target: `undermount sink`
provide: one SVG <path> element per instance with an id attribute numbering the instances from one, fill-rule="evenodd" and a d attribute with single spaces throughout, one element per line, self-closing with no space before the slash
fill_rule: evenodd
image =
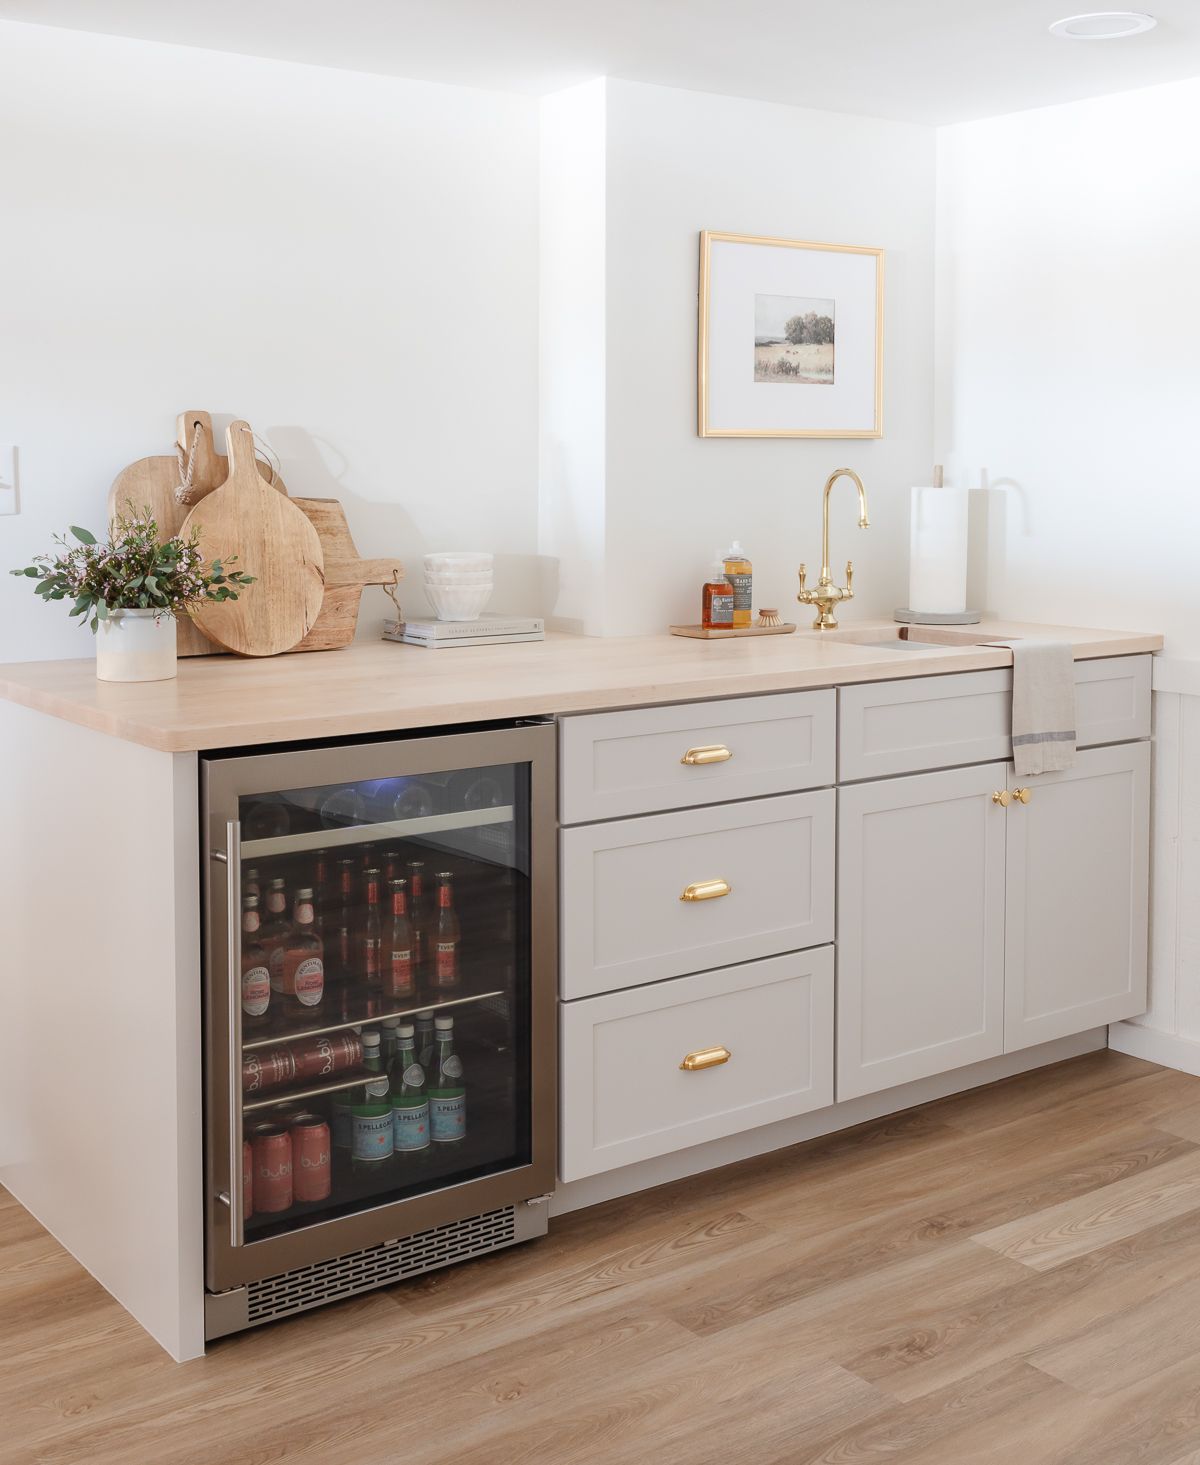
<path id="1" fill-rule="evenodd" d="M 858 645 L 868 648 L 923 654 L 951 652 L 965 648 L 995 644 L 995 638 L 981 637 L 978 632 L 948 627 L 896 624 L 891 626 L 853 627 L 813 633 L 828 641 Z"/>

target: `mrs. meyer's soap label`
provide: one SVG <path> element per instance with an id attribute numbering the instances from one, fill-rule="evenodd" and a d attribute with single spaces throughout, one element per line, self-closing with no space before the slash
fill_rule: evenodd
<path id="1" fill-rule="evenodd" d="M 731 573 L 727 571 L 725 577 L 732 587 L 733 593 L 733 608 L 734 612 L 741 610 L 750 611 L 752 607 L 752 573 Z"/>

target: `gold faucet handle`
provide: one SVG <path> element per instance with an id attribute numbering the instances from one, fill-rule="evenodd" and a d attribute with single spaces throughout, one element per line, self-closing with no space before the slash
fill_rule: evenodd
<path id="1" fill-rule="evenodd" d="M 851 598 L 853 593 L 852 587 L 853 583 L 853 565 L 852 561 L 848 559 L 846 565 L 846 583 L 845 588 L 846 594 L 846 598 Z"/>
<path id="2" fill-rule="evenodd" d="M 802 563 L 799 567 L 798 576 L 799 574 L 799 592 L 797 599 L 802 601 L 806 592 L 806 575 L 807 573 L 806 564 Z"/>

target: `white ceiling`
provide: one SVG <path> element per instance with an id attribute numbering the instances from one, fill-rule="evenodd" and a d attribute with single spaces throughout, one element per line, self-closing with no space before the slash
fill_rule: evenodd
<path id="1" fill-rule="evenodd" d="M 1049 22 L 1088 8 L 1084 0 L 0 0 L 0 18 L 351 69 L 540 95 L 599 75 L 925 123 L 948 123 L 1115 92 L 1200 74 L 1200 0 L 1127 0 L 1135 9 L 1144 2 L 1159 19 L 1158 29 L 1126 40 L 1072 43 L 1048 35 Z M 1092 0 L 1098 10 L 1120 0 Z"/>

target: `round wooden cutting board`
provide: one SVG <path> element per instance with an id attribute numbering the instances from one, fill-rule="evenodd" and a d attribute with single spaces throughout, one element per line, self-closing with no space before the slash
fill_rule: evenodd
<path id="1" fill-rule="evenodd" d="M 146 457 L 126 467 L 115 480 L 109 492 L 109 522 L 114 524 L 118 517 L 148 508 L 152 513 L 164 538 L 178 534 L 193 505 L 227 479 L 227 459 L 216 454 L 210 413 L 194 409 L 177 417 L 177 445 L 185 459 L 194 450 L 192 496 L 188 503 L 181 502 L 175 493 L 181 477 L 181 465 L 175 454 Z M 183 656 L 214 654 L 222 649 L 195 629 L 189 616 L 181 616 L 176 623 L 178 655 Z M 256 459 L 260 475 L 282 494 L 287 488 L 266 463 Z"/>
<path id="2" fill-rule="evenodd" d="M 245 421 L 235 421 L 226 431 L 229 472 L 226 481 L 194 506 L 181 527 L 185 536 L 196 528 L 205 559 L 237 557 L 231 566 L 256 578 L 234 601 L 204 602 L 190 614 L 193 624 L 222 649 L 248 656 L 271 656 L 294 648 L 307 636 L 320 614 L 324 592 L 324 565 L 319 535 L 305 514 L 286 496 L 265 484 L 258 471 L 251 429 Z"/>

